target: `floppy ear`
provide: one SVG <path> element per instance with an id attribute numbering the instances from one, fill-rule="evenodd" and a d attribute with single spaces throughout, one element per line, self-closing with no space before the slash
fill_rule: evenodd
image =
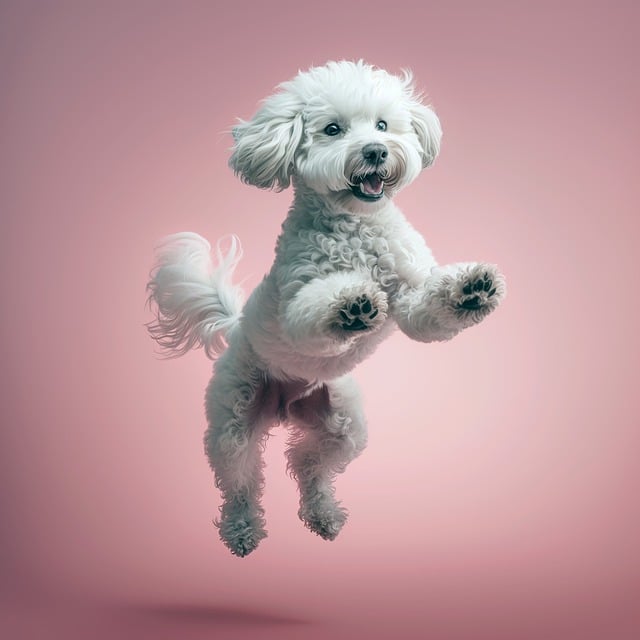
<path id="1" fill-rule="evenodd" d="M 412 125 L 417 135 L 423 150 L 423 155 L 422 160 L 423 168 L 430 166 L 434 161 L 439 152 L 442 131 L 438 117 L 432 109 L 422 103 L 420 95 L 416 95 L 412 80 L 412 73 L 408 70 L 404 70 L 401 80 L 411 118 Z"/>
<path id="2" fill-rule="evenodd" d="M 440 143 L 442 135 L 442 131 L 438 117 L 432 109 L 415 100 L 410 105 L 410 109 L 412 124 L 421 144 L 423 151 L 422 163 L 424 168 L 430 166 L 434 161 L 440 150 Z"/>
<path id="3" fill-rule="evenodd" d="M 303 136 L 303 122 L 300 101 L 284 90 L 266 99 L 260 109 L 250 121 L 241 121 L 232 131 L 235 143 L 229 165 L 244 182 L 261 188 L 283 190 L 289 186 L 292 172 L 294 156 Z"/>

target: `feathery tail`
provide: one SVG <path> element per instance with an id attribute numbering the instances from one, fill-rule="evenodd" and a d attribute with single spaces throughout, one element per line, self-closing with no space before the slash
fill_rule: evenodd
<path id="1" fill-rule="evenodd" d="M 224 254 L 219 243 L 216 248 L 216 265 L 212 263 L 209 242 L 196 233 L 185 232 L 167 236 L 157 248 L 156 262 L 151 272 L 147 289 L 149 293 L 148 302 L 154 311 L 156 319 L 146 325 L 151 337 L 160 345 L 166 357 L 178 357 L 193 348 L 202 346 L 209 358 L 213 359 L 226 348 L 224 337 L 239 322 L 243 300 L 242 291 L 231 283 L 231 277 L 242 253 L 238 238 L 232 235 L 229 248 Z"/>

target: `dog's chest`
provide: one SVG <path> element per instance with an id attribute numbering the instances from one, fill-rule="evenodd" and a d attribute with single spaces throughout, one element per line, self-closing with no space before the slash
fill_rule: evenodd
<path id="1" fill-rule="evenodd" d="M 308 240 L 310 247 L 311 259 L 319 268 L 322 274 L 326 275 L 338 271 L 365 271 L 385 289 L 392 288 L 397 282 L 395 257 L 391 250 L 382 225 L 371 224 L 349 221 L 336 221 L 330 230 L 314 230 L 308 232 Z"/>

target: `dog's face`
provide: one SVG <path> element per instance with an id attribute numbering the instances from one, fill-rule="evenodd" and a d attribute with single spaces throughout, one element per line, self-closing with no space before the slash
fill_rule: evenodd
<path id="1" fill-rule="evenodd" d="M 245 182 L 264 188 L 285 189 L 292 179 L 297 186 L 305 186 L 323 197 L 335 210 L 357 213 L 373 212 L 418 176 L 421 170 L 433 162 L 439 150 L 441 131 L 437 116 L 415 96 L 409 73 L 398 77 L 360 62 L 335 62 L 300 73 L 294 80 L 281 84 L 277 93 L 264 101 L 263 106 L 251 121 L 240 123 L 234 130 L 235 145 L 230 164 Z"/>

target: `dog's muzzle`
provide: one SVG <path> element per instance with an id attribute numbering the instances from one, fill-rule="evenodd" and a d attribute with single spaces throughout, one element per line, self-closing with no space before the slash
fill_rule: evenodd
<path id="1" fill-rule="evenodd" d="M 371 143 L 366 145 L 362 149 L 362 156 L 367 165 L 374 166 L 376 170 L 353 177 L 352 182 L 352 193 L 358 198 L 365 201 L 376 201 L 382 198 L 384 194 L 384 180 L 383 173 L 380 169 L 388 157 L 388 149 L 384 144 L 378 143 Z"/>

